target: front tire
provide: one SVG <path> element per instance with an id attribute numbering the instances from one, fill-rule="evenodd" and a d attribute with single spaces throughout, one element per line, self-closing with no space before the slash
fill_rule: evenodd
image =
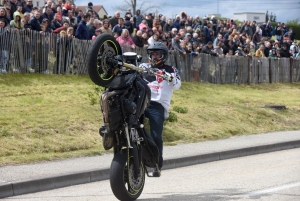
<path id="1" fill-rule="evenodd" d="M 122 55 L 122 51 L 120 46 L 119 44 L 113 36 L 108 34 L 102 34 L 99 36 L 95 38 L 97 39 L 94 40 L 89 48 L 87 56 L 88 73 L 91 80 L 97 85 L 104 87 L 112 81 L 118 71 L 118 65 L 107 61 L 109 60 L 107 59 L 114 59 L 114 57 L 118 55 Z"/>
<path id="2" fill-rule="evenodd" d="M 132 156 L 128 155 L 128 150 L 123 149 L 122 151 L 116 154 L 115 155 L 111 164 L 110 171 L 110 180 L 111 188 L 116 198 L 123 201 L 129 201 L 136 200 L 141 194 L 142 193 L 145 181 L 145 171 L 144 166 L 142 163 L 138 176 L 134 176 L 134 161 Z"/>

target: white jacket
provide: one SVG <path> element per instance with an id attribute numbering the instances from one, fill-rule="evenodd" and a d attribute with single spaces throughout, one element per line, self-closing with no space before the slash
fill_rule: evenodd
<path id="1" fill-rule="evenodd" d="M 151 91 L 151 101 L 154 101 L 160 103 L 165 109 L 165 118 L 169 117 L 168 116 L 168 112 L 173 92 L 173 90 L 176 90 L 180 88 L 181 84 L 180 75 L 179 77 L 178 71 L 175 67 L 166 65 L 159 69 L 162 70 L 158 72 L 163 74 L 163 70 L 164 71 L 171 74 L 173 78 L 172 82 L 171 82 L 164 80 L 158 76 L 151 76 L 147 74 L 144 75 L 144 79 L 146 80 Z M 139 66 L 146 69 L 151 68 L 151 64 L 147 63 L 144 63 Z"/>

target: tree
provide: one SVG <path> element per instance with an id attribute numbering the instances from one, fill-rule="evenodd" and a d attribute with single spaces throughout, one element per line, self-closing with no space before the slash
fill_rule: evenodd
<path id="1" fill-rule="evenodd" d="M 275 23 L 277 19 L 276 14 L 274 14 L 273 20 Z"/>
<path id="2" fill-rule="evenodd" d="M 124 14 L 125 14 L 128 8 L 131 8 L 133 16 L 134 15 L 136 14 L 136 10 L 141 10 L 141 14 L 153 9 L 160 9 L 166 3 L 162 3 L 156 4 L 150 1 L 146 0 L 124 0 L 124 4 L 117 6 L 112 7 L 117 11 L 117 10 Z"/>
<path id="3" fill-rule="evenodd" d="M 273 16 L 272 11 L 269 17 L 270 22 L 274 22 L 274 14 Z"/>
<path id="4" fill-rule="evenodd" d="M 265 22 L 268 22 L 269 18 L 268 10 L 266 11 Z"/>
<path id="5" fill-rule="evenodd" d="M 292 25 L 296 25 L 294 26 L 300 25 L 300 18 L 297 18 L 293 20 L 289 20 L 288 19 L 287 24 Z"/>

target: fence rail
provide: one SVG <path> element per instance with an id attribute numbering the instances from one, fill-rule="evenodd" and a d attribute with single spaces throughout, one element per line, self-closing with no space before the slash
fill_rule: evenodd
<path id="1" fill-rule="evenodd" d="M 67 37 L 60 37 L 56 34 L 51 34 L 47 33 L 43 34 L 33 31 L 21 30 L 23 31 L 0 29 L 0 73 L 29 73 L 70 74 L 83 75 L 87 74 L 87 64 L 86 60 L 88 49 L 92 41 L 79 40 L 75 38 L 71 40 Z M 233 83 L 244 84 L 274 83 L 277 82 L 300 82 L 300 60 L 285 58 L 278 59 L 272 58 L 259 58 L 237 57 L 233 56 L 227 57 L 215 57 L 205 54 L 199 54 L 198 56 L 190 55 L 185 56 L 177 52 L 171 52 L 169 56 L 167 64 L 175 66 L 178 68 L 182 81 L 206 82 L 218 84 L 229 84 Z M 143 62 L 147 62 L 148 58 L 146 48 L 138 48 L 132 49 L 127 46 L 122 46 L 123 52 L 131 51 L 143 56 Z"/>

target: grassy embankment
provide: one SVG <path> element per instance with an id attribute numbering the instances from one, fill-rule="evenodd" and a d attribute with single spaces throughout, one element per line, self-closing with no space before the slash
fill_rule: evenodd
<path id="1" fill-rule="evenodd" d="M 26 163 L 70 157 L 97 155 L 105 153 L 97 130 L 102 123 L 102 117 L 94 84 L 89 80 L 88 76 L 79 76 L 42 75 L 30 74 L 26 75 L 10 74 L 8 75 L 0 75 L 0 145 L 0 165 Z M 280 130 L 289 130 L 300 129 L 300 104 L 299 100 L 300 90 L 300 83 L 249 85 L 219 85 L 200 83 L 183 83 L 181 89 L 174 92 L 171 109 L 171 117 L 177 117 L 177 121 L 167 122 L 163 134 L 165 145 L 171 145 L 217 139 L 249 134 Z M 279 111 L 263 107 L 267 104 L 283 104 L 287 106 L 287 110 Z"/>

